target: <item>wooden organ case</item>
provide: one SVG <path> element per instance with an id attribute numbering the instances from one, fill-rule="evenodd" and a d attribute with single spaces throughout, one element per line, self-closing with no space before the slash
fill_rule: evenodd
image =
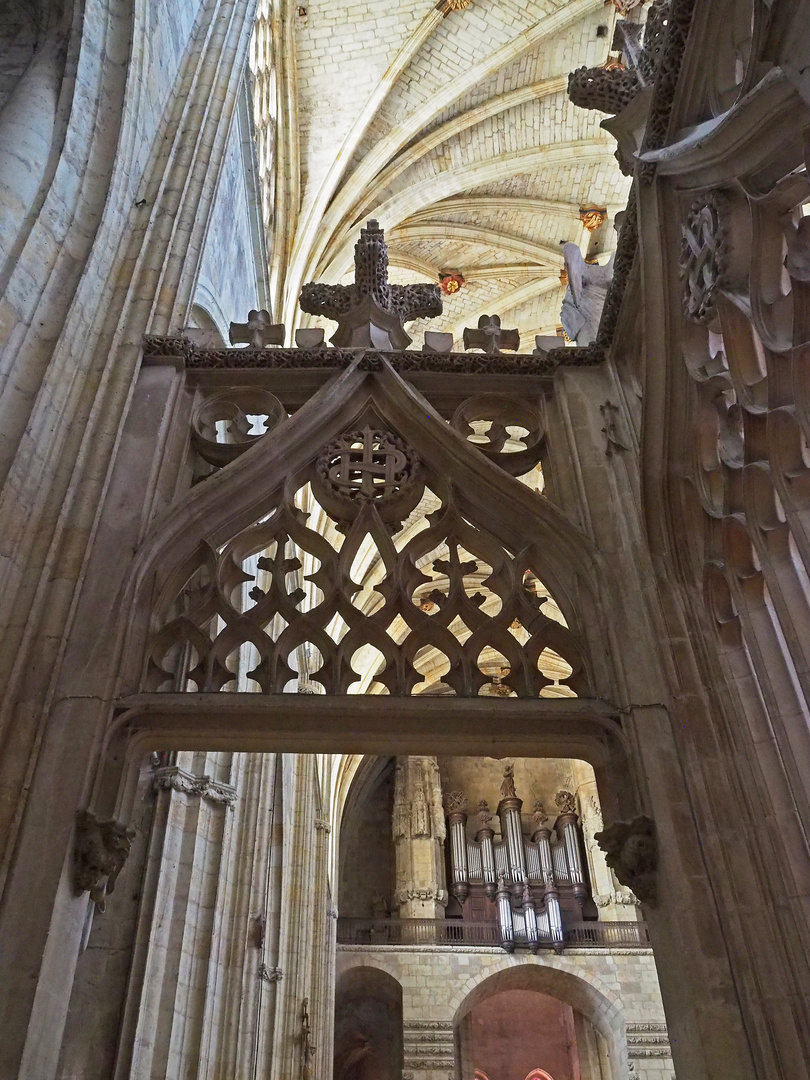
<path id="1" fill-rule="evenodd" d="M 474 840 L 467 837 L 467 801 L 463 792 L 451 792 L 446 799 L 448 829 L 451 891 L 462 906 L 462 919 L 473 922 L 497 922 L 501 946 L 510 951 L 518 945 L 536 949 L 545 944 L 562 948 L 566 924 L 597 918 L 582 852 L 582 836 L 573 793 L 560 790 L 555 799 L 559 813 L 552 827 L 541 804 L 536 804 L 532 817 L 534 827 L 529 840 L 523 833 L 521 815 L 523 803 L 515 791 L 513 766 L 506 766 L 496 813 L 500 823 L 500 839 L 496 839 L 492 815 L 485 800 L 480 801 L 476 814 L 478 825 Z"/>

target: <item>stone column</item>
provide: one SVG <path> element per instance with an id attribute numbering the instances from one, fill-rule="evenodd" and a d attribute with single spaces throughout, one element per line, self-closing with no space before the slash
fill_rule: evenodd
<path id="1" fill-rule="evenodd" d="M 394 904 L 401 918 L 443 919 L 447 898 L 444 864 L 444 850 L 445 828 L 438 766 L 435 757 L 412 757 L 397 758 L 393 818 L 396 866 L 396 885 Z"/>
<path id="2" fill-rule="evenodd" d="M 323 1000 L 315 1000 L 313 989 L 316 856 L 316 812 L 318 797 L 315 755 L 306 754 L 284 754 L 282 771 L 284 800 L 283 823 L 284 828 L 279 947 L 279 963 L 284 974 L 276 995 L 275 1032 L 271 1061 L 264 1061 L 259 1074 L 273 1080 L 311 1080 L 315 1070 L 307 1052 L 315 1043 L 311 1020 L 324 1008 Z"/>

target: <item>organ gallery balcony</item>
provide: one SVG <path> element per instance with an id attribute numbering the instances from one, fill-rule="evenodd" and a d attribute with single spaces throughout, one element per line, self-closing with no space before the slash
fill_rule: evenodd
<path id="1" fill-rule="evenodd" d="M 369 919 L 340 917 L 337 923 L 337 944 L 353 946 L 444 946 L 464 948 L 480 946 L 503 946 L 498 924 L 492 921 L 409 919 Z M 605 950 L 651 948 L 647 925 L 642 922 L 583 922 L 570 924 L 564 927 L 562 941 L 555 940 L 548 934 L 540 933 L 538 943 L 522 940 L 518 937 L 513 943 L 516 948 L 546 948 L 559 950 L 569 948 L 593 948 Z"/>

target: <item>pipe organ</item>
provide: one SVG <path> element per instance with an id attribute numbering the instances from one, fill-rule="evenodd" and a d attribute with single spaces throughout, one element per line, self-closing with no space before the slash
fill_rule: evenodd
<path id="1" fill-rule="evenodd" d="M 467 833 L 467 801 L 462 791 L 449 793 L 446 801 L 451 875 L 451 890 L 462 906 L 465 920 L 497 919 L 502 947 L 511 951 L 517 944 L 537 948 L 542 943 L 563 944 L 565 922 L 588 918 L 593 905 L 581 853 L 581 833 L 574 795 L 567 791 L 559 791 L 555 800 L 559 813 L 552 827 L 541 803 L 536 803 L 532 817 L 534 827 L 529 839 L 523 833 L 521 814 L 523 803 L 515 791 L 513 766 L 506 766 L 496 813 L 501 827 L 498 840 L 486 800 L 479 802 L 476 814 L 478 827 L 472 840 Z"/>

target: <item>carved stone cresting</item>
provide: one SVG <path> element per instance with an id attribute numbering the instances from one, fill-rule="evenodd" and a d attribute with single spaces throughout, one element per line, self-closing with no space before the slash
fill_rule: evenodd
<path id="1" fill-rule="evenodd" d="M 248 344 L 252 349 L 261 349 L 269 345 L 283 345 L 285 329 L 284 324 L 273 324 L 271 315 L 265 309 L 249 311 L 247 322 L 243 324 L 231 322 L 229 330 L 229 338 L 231 345 L 242 343 Z"/>
<path id="2" fill-rule="evenodd" d="M 217 781 L 206 775 L 197 776 L 177 766 L 166 766 L 155 770 L 153 774 L 153 784 L 156 790 L 173 790 L 180 793 L 199 796 L 210 802 L 224 805 L 232 809 L 238 797 L 237 790 L 230 785 Z"/>
<path id="3" fill-rule="evenodd" d="M 309 314 L 320 315 L 338 322 L 338 328 L 330 342 L 337 347 L 369 347 L 382 350 L 405 349 L 412 340 L 403 328 L 403 323 L 418 318 L 433 318 L 443 313 L 441 291 L 438 284 L 388 285 L 388 255 L 383 233 L 376 220 L 369 220 L 355 247 L 355 283 L 349 286 L 309 283 L 303 286 L 299 301 L 301 309 Z"/>
<path id="4" fill-rule="evenodd" d="M 373 349 L 345 348 L 280 348 L 256 350 L 248 349 L 200 348 L 186 337 L 144 337 L 144 357 L 147 362 L 182 361 L 186 369 L 195 371 L 240 370 L 244 371 L 321 370 L 330 372 L 344 370 L 357 361 L 359 355 L 366 354 L 377 364 L 381 363 L 381 353 Z M 594 346 L 573 349 L 562 347 L 535 354 L 521 354 L 506 356 L 481 352 L 467 353 L 405 351 L 385 354 L 386 361 L 398 372 L 404 375 L 412 373 L 503 375 L 526 375 L 551 378 L 560 366 L 589 367 L 598 365 L 605 359 L 603 350 Z"/>
<path id="5" fill-rule="evenodd" d="M 684 306 L 687 317 L 693 322 L 704 325 L 715 319 L 717 296 L 723 285 L 726 259 L 726 247 L 725 232 L 722 222 L 722 201 L 718 193 L 712 192 L 694 202 L 687 219 L 682 228 L 682 238 L 681 270 L 684 280 Z"/>
<path id="6" fill-rule="evenodd" d="M 631 822 L 616 822 L 595 835 L 595 839 L 606 855 L 606 863 L 621 884 L 631 889 L 642 903 L 654 905 L 657 899 L 657 846 L 654 823 L 649 817 L 639 816 Z"/>
<path id="7" fill-rule="evenodd" d="M 506 330 L 502 329 L 500 315 L 483 315 L 479 318 L 477 328 L 465 328 L 463 332 L 463 341 L 465 350 L 474 349 L 480 349 L 488 355 L 499 355 L 503 349 L 517 351 L 520 344 L 520 336 L 517 329 Z"/>
<path id="8" fill-rule="evenodd" d="M 74 846 L 74 885 L 78 895 L 88 891 L 99 912 L 106 911 L 106 897 L 113 892 L 116 881 L 128 857 L 135 831 L 113 820 L 100 821 L 91 811 L 82 810 L 77 813 Z"/>

